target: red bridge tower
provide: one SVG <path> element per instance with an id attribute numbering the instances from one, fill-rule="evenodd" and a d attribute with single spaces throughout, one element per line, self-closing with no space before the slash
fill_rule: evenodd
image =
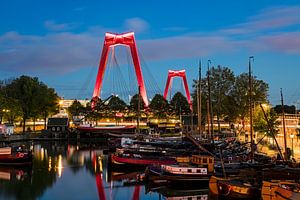
<path id="1" fill-rule="evenodd" d="M 187 82 L 185 70 L 169 70 L 168 73 L 168 77 L 164 93 L 164 98 L 167 99 L 167 97 L 168 91 L 171 85 L 171 82 L 174 77 L 180 77 L 184 80 L 183 81 L 185 87 L 187 99 L 190 106 L 191 111 L 192 109 L 192 104 L 190 96 L 190 94 Z"/>
<path id="2" fill-rule="evenodd" d="M 101 57 L 97 76 L 92 99 L 93 100 L 97 99 L 99 96 L 102 84 L 108 56 L 109 54 L 110 47 L 112 47 L 118 45 L 122 45 L 129 46 L 130 48 L 131 53 L 137 78 L 139 89 L 140 87 L 140 93 L 144 103 L 147 108 L 149 104 L 147 97 L 144 81 L 142 74 L 141 68 L 136 45 L 133 32 L 129 32 L 129 33 L 120 34 L 106 33 Z M 93 101 L 92 103 L 92 107 L 94 107 Z"/>

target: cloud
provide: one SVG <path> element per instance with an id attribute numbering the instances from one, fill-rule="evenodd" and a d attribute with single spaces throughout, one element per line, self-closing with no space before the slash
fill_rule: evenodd
<path id="1" fill-rule="evenodd" d="M 147 30 L 149 27 L 149 23 L 144 20 L 140 18 L 137 17 L 135 18 L 126 19 L 124 23 L 124 26 L 127 30 L 136 32 L 137 33 L 143 32 Z"/>
<path id="2" fill-rule="evenodd" d="M 191 36 L 185 35 L 187 36 L 181 36 L 164 38 L 151 40 L 145 40 L 139 41 L 138 45 L 142 50 L 145 57 L 150 60 L 157 60 L 175 58 L 188 58 L 201 56 L 205 56 L 220 52 L 230 52 L 238 50 L 239 42 L 232 41 L 228 38 L 220 36 Z"/>
<path id="3" fill-rule="evenodd" d="M 257 15 L 250 17 L 247 22 L 235 25 L 226 29 L 220 31 L 223 33 L 232 34 L 247 34 L 260 32 L 267 31 L 271 31 L 288 27 L 298 25 L 300 24 L 300 6 L 296 6 L 292 7 L 274 7 L 263 10 Z"/>
<path id="4" fill-rule="evenodd" d="M 266 49 L 270 51 L 270 50 L 279 52 L 283 52 L 291 54 L 300 54 L 300 32 L 292 32 L 288 33 L 281 33 L 276 35 L 268 36 L 262 36 L 259 38 L 258 39 L 258 43 L 263 44 L 265 44 L 263 45 L 269 49 Z M 261 49 L 263 48 L 265 47 L 261 47 Z"/>
<path id="5" fill-rule="evenodd" d="M 98 59 L 100 42 L 99 43 L 99 38 L 85 34 L 62 33 L 50 34 L 43 36 L 24 36 L 14 33 L 15 36 L 10 36 L 13 34 L 7 34 L 0 36 L 0 68 L 3 70 L 10 70 L 22 72 L 37 72 L 50 74 L 61 73 L 66 73 L 84 67 L 92 66 L 96 64 Z M 14 51 L 5 51 L 3 50 L 14 49 Z M 6 39 L 9 38 L 9 41 Z"/>
<path id="6" fill-rule="evenodd" d="M 175 26 L 171 27 L 166 27 L 162 29 L 163 31 L 178 32 L 186 31 L 189 29 L 186 27 Z"/>
<path id="7" fill-rule="evenodd" d="M 213 56 L 219 54 L 228 55 L 233 54 L 242 50 L 251 51 L 252 53 L 269 51 L 268 52 L 276 51 L 285 54 L 300 54 L 300 33 L 298 25 L 300 21 L 298 11 L 299 7 L 285 8 L 277 8 L 268 9 L 253 17 L 244 23 L 224 29 L 211 32 L 182 34 L 176 36 L 137 41 L 137 47 L 147 62 L 171 59 L 181 59 L 198 57 L 203 56 Z M 85 67 L 98 66 L 99 58 L 102 49 L 104 34 L 106 31 L 115 32 L 120 32 L 119 28 L 114 28 L 95 26 L 82 33 L 62 32 L 53 32 L 42 36 L 36 35 L 23 35 L 16 32 L 8 32 L 0 35 L 0 67 L 1 71 L 6 71 L 33 72 L 43 74 L 47 74 L 68 73 Z M 133 31 L 146 31 L 149 27 L 148 23 L 139 18 L 130 18 L 123 23 L 128 27 L 132 27 Z M 69 26 L 62 26 L 55 30 L 61 30 Z M 292 29 L 279 29 L 287 26 L 294 28 Z M 237 33 L 241 34 L 241 37 L 235 37 Z"/>
<path id="8" fill-rule="evenodd" d="M 72 29 L 76 26 L 75 25 L 74 23 L 60 23 L 62 24 L 56 23 L 57 22 L 50 20 L 48 20 L 44 22 L 44 26 L 47 30 L 54 31 L 67 31 Z"/>

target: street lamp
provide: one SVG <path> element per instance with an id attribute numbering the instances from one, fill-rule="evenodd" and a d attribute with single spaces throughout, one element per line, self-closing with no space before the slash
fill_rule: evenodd
<path id="1" fill-rule="evenodd" d="M 292 140 L 292 157 L 294 157 L 293 141 L 294 135 L 295 134 L 291 134 L 290 137 Z"/>

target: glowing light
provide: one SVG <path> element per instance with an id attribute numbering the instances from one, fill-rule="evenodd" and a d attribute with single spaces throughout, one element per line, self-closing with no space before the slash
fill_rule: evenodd
<path id="1" fill-rule="evenodd" d="M 58 156 L 58 163 L 57 167 L 58 171 L 58 177 L 60 178 L 62 174 L 62 168 L 63 170 L 62 163 L 62 156 L 60 153 Z"/>
<path id="2" fill-rule="evenodd" d="M 41 160 L 44 160 L 44 148 L 41 148 L 40 152 Z"/>
<path id="3" fill-rule="evenodd" d="M 51 157 L 49 157 L 48 168 L 49 173 L 50 172 L 52 168 L 52 161 Z"/>
<path id="4" fill-rule="evenodd" d="M 102 157 L 100 156 L 98 156 L 98 161 L 100 172 L 103 172 L 103 170 Z"/>

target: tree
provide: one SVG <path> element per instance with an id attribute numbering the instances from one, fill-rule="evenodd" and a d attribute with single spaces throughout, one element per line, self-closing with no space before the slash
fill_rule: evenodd
<path id="1" fill-rule="evenodd" d="M 159 118 L 168 116 L 167 115 L 167 114 L 169 107 L 168 101 L 161 95 L 160 94 L 156 94 L 151 101 L 149 106 L 152 111 L 154 115 L 155 116 Z"/>
<path id="2" fill-rule="evenodd" d="M 201 115 L 202 113 L 201 120 L 201 124 L 204 125 L 205 125 L 207 118 L 207 90 L 206 92 L 207 87 L 207 83 L 206 78 L 202 78 L 200 81 L 201 83 L 201 87 L 202 89 L 201 94 Z M 194 89 L 192 93 L 193 105 L 193 109 L 195 113 L 199 111 L 197 110 L 200 109 L 200 108 L 197 107 L 197 103 L 198 99 L 197 90 L 198 80 L 193 80 L 194 82 L 193 87 Z"/>
<path id="3" fill-rule="evenodd" d="M 234 107 L 235 108 L 232 113 L 231 111 L 231 116 L 237 117 L 237 118 L 241 119 L 243 128 L 244 130 L 244 122 L 246 117 L 249 116 L 249 74 L 247 73 L 243 73 L 236 77 L 234 87 L 230 95 L 232 99 L 233 97 Z M 261 103 L 266 103 L 267 101 L 268 91 L 269 87 L 267 83 L 266 84 L 263 80 L 259 80 L 254 76 L 252 76 L 252 101 L 254 104 Z"/>
<path id="4" fill-rule="evenodd" d="M 180 92 L 177 92 L 172 98 L 170 102 L 170 106 L 172 109 L 176 114 L 177 115 L 185 114 L 186 115 L 191 113 L 190 107 L 186 97 Z"/>
<path id="5" fill-rule="evenodd" d="M 85 113 L 85 109 L 84 107 L 79 101 L 75 100 L 74 100 L 72 104 L 67 110 L 72 119 L 74 116 L 78 116 L 83 115 L 84 111 Z"/>
<path id="6" fill-rule="evenodd" d="M 44 121 L 44 129 L 46 129 L 46 121 L 48 116 L 52 114 L 57 113 L 59 108 L 59 103 L 58 105 L 59 98 L 54 89 L 52 88 L 48 88 L 48 86 L 43 83 L 40 83 L 38 93 L 34 103 L 36 105 L 35 114 L 37 114 L 33 116 L 35 122 L 36 117 L 40 116 L 43 117 Z"/>
<path id="7" fill-rule="evenodd" d="M 234 73 L 228 68 L 227 67 L 223 67 L 219 66 L 211 68 L 209 73 L 210 77 L 211 97 L 213 113 L 215 113 L 217 117 L 218 125 L 218 129 L 220 133 L 220 117 L 225 117 L 228 113 L 228 108 L 232 106 L 231 104 L 227 104 L 225 103 L 229 103 L 228 95 L 230 94 L 233 88 L 235 79 Z"/>
<path id="8" fill-rule="evenodd" d="M 19 106 L 22 118 L 23 126 L 23 132 L 25 132 L 26 120 L 30 118 L 32 115 L 36 105 L 35 104 L 36 101 L 33 99 L 37 98 L 38 93 L 39 89 L 39 81 L 37 77 L 31 78 L 33 77 L 23 76 L 22 76 L 12 81 L 11 84 L 7 85 L 7 96 L 17 101 L 17 103 Z"/>
<path id="9" fill-rule="evenodd" d="M 5 104 L 5 94 L 4 90 L 5 92 L 5 87 L 3 81 L 0 81 L 0 125 L 2 122 L 5 111 L 5 107 L 6 109 Z"/>
<path id="10" fill-rule="evenodd" d="M 284 108 L 284 113 L 289 114 L 295 114 L 296 112 L 296 107 L 294 105 L 288 106 L 290 105 L 285 105 L 283 106 Z M 274 109 L 277 114 L 281 114 L 282 112 L 282 107 L 281 105 L 276 105 L 274 108 Z"/>
<path id="11" fill-rule="evenodd" d="M 139 98 L 138 94 L 136 94 L 131 98 L 129 108 L 131 112 L 137 113 L 138 111 L 138 106 Z M 141 97 L 140 98 L 140 109 L 143 110 L 144 110 L 144 103 Z"/>
<path id="12" fill-rule="evenodd" d="M 109 100 L 108 105 L 108 109 L 109 107 L 110 111 L 116 112 L 123 111 L 127 108 L 127 105 L 123 100 L 116 96 L 114 96 Z"/>
<path id="13" fill-rule="evenodd" d="M 274 109 L 264 109 L 268 120 L 269 121 L 269 125 L 265 118 L 263 112 L 260 107 L 261 106 L 257 106 L 254 113 L 253 121 L 254 127 L 253 125 L 254 131 L 264 134 L 264 136 L 275 138 L 273 137 L 273 133 L 275 137 L 277 135 L 279 131 L 278 127 L 280 124 L 280 122 L 278 120 L 278 116 Z M 271 131 L 270 129 L 271 127 Z"/>

